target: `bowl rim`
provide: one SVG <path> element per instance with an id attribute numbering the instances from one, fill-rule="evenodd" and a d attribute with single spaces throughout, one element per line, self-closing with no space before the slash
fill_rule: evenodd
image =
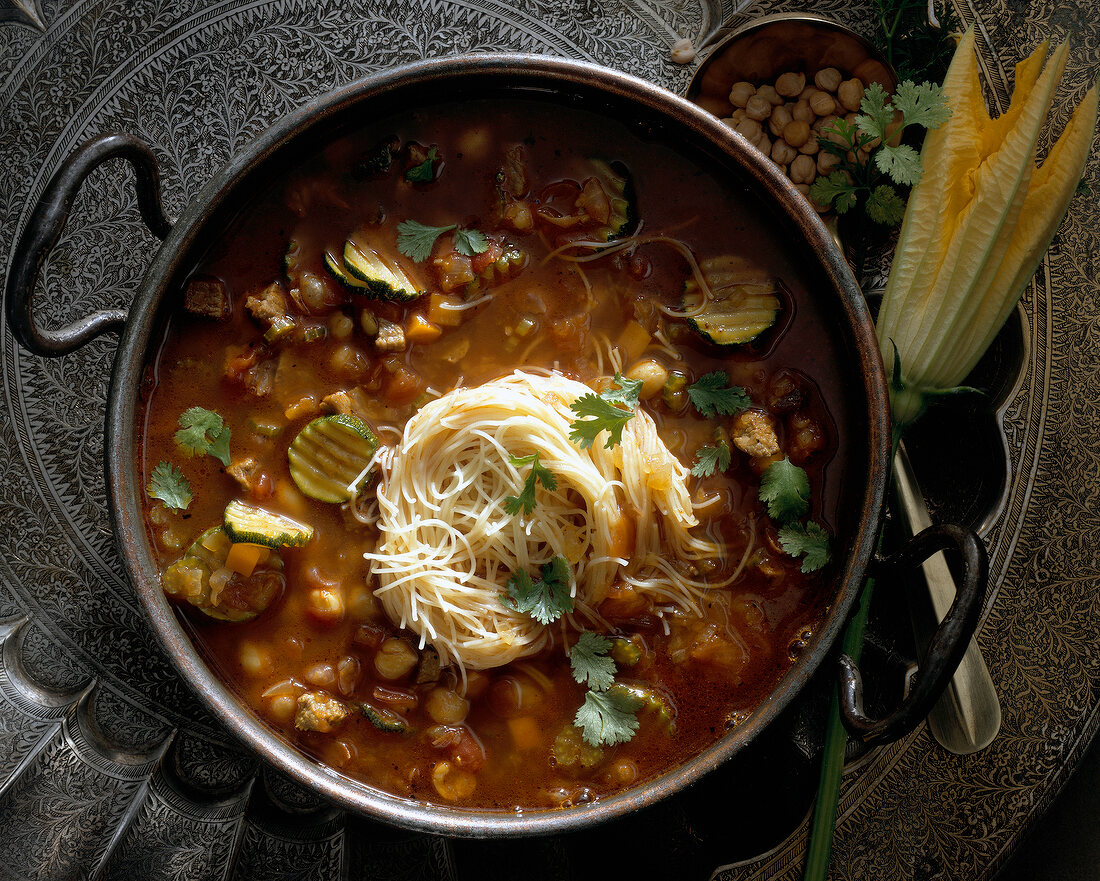
<path id="1" fill-rule="evenodd" d="M 317 97 L 262 132 L 205 185 L 189 203 L 149 265 L 119 343 L 108 395 L 106 426 L 108 508 L 127 572 L 160 642 L 186 683 L 220 722 L 270 764 L 341 807 L 416 831 L 463 837 L 513 837 L 574 831 L 645 807 L 693 782 L 728 759 L 767 726 L 803 689 L 837 639 L 862 583 L 862 575 L 875 547 L 883 507 L 889 448 L 889 426 L 886 381 L 870 315 L 849 266 L 816 213 L 777 168 L 738 134 L 684 98 L 650 82 L 588 62 L 541 55 L 510 53 L 450 57 L 415 62 L 375 74 Z M 777 221 L 799 227 L 840 304 L 863 382 L 860 406 L 866 406 L 868 474 L 856 527 L 842 571 L 835 576 L 838 591 L 813 642 L 745 722 L 684 763 L 627 790 L 583 806 L 516 812 L 463 809 L 399 797 L 351 778 L 311 758 L 274 732 L 220 680 L 203 658 L 163 593 L 141 510 L 142 477 L 136 451 L 138 391 L 164 296 L 206 222 L 251 172 L 323 121 L 336 119 L 354 106 L 392 91 L 480 79 L 521 94 L 524 89 L 560 96 L 567 91 L 602 95 L 619 104 L 638 104 L 700 143 L 717 149 L 743 170 L 760 193 L 774 198 Z"/>

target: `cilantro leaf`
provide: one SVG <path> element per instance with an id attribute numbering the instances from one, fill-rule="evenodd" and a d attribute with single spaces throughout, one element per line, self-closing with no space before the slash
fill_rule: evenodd
<path id="1" fill-rule="evenodd" d="M 789 458 L 785 457 L 780 461 L 772 463 L 764 472 L 761 478 L 759 498 L 767 503 L 769 516 L 774 520 L 781 523 L 787 523 L 802 517 L 809 512 L 810 486 L 808 476 L 804 469 L 791 463 Z"/>
<path id="2" fill-rule="evenodd" d="M 718 441 L 715 446 L 705 445 L 700 447 L 696 454 L 697 461 L 691 469 L 691 474 L 700 478 L 710 476 L 716 471 L 724 471 L 729 467 L 731 460 L 731 453 L 729 445 L 724 441 Z"/>
<path id="3" fill-rule="evenodd" d="M 906 205 L 904 200 L 899 196 L 894 188 L 886 183 L 876 187 L 867 198 L 865 207 L 868 215 L 874 222 L 886 225 L 897 225 L 903 219 Z"/>
<path id="4" fill-rule="evenodd" d="M 610 449 L 621 442 L 623 427 L 634 415 L 633 410 L 638 404 L 643 381 L 623 378 L 618 371 L 613 377 L 619 388 L 608 389 L 598 394 L 586 394 L 572 403 L 570 408 L 580 417 L 594 417 L 590 419 L 578 419 L 570 423 L 570 440 L 581 445 L 582 449 L 590 447 L 598 435 L 606 429 L 610 434 L 604 446 Z M 625 404 L 631 410 L 625 410 L 617 404 Z"/>
<path id="5" fill-rule="evenodd" d="M 483 253 L 489 248 L 489 241 L 483 233 L 475 229 L 458 229 L 454 235 L 455 248 L 460 254 L 470 257 Z"/>
<path id="6" fill-rule="evenodd" d="M 882 85 L 877 82 L 873 82 L 866 89 L 860 105 L 861 114 L 856 115 L 854 121 L 857 129 L 868 134 L 872 138 L 881 138 L 884 142 L 894 135 L 896 129 L 890 129 L 894 122 L 894 107 L 887 99 L 887 95 Z"/>
<path id="7" fill-rule="evenodd" d="M 902 144 L 896 147 L 885 144 L 874 154 L 876 166 L 885 174 L 898 183 L 910 186 L 915 185 L 920 179 L 923 169 L 919 154 L 914 148 L 906 144 Z"/>
<path id="8" fill-rule="evenodd" d="M 417 262 L 422 262 L 429 257 L 435 242 L 443 233 L 456 229 L 457 224 L 438 227 L 428 226 L 413 220 L 405 220 L 398 224 L 397 246 L 400 252 Z"/>
<path id="9" fill-rule="evenodd" d="M 730 386 L 728 374 L 723 371 L 714 371 L 703 376 L 687 388 L 690 399 L 696 408 L 704 417 L 713 418 L 717 415 L 735 415 L 751 406 L 751 399 L 742 387 Z"/>
<path id="10" fill-rule="evenodd" d="M 589 690 L 586 694 L 584 702 L 575 715 L 574 724 L 582 730 L 583 739 L 591 746 L 610 745 L 629 741 L 640 726 L 635 715 L 642 705 L 641 700 L 624 691 L 605 691 L 601 692 Z"/>
<path id="11" fill-rule="evenodd" d="M 410 182 L 430 182 L 434 177 L 434 164 L 438 157 L 438 149 L 433 145 L 428 151 L 426 159 L 419 164 L 408 169 L 405 174 L 406 180 Z"/>
<path id="12" fill-rule="evenodd" d="M 938 128 L 951 117 L 951 109 L 945 98 L 941 87 L 927 82 L 918 85 L 907 79 L 897 85 L 892 100 L 893 106 L 903 114 L 905 126 L 918 125 L 930 130 Z"/>
<path id="13" fill-rule="evenodd" d="M 626 379 L 617 371 L 614 375 L 614 381 L 619 385 L 619 389 L 608 389 L 601 393 L 600 397 L 609 402 L 623 403 L 632 408 L 636 407 L 639 401 L 640 393 L 643 384 L 642 380 Z"/>
<path id="14" fill-rule="evenodd" d="M 818 523 L 812 521 L 805 524 L 794 523 L 781 527 L 778 534 L 780 544 L 785 552 L 793 557 L 804 556 L 800 570 L 805 574 L 815 571 L 827 564 L 830 558 L 830 548 L 829 537 L 825 529 Z"/>
<path id="15" fill-rule="evenodd" d="M 189 506 L 193 498 L 191 486 L 180 469 L 163 460 L 152 470 L 147 492 L 150 497 L 163 501 L 169 507 L 183 510 Z"/>
<path id="16" fill-rule="evenodd" d="M 519 497 L 509 495 L 504 502 L 505 511 L 514 516 L 518 515 L 521 510 L 526 514 L 530 515 L 536 506 L 535 489 L 537 480 L 547 490 L 556 490 L 557 482 L 553 473 L 539 462 L 539 455 L 537 451 L 531 455 L 519 458 L 509 455 L 509 462 L 516 468 L 529 464 L 533 467 L 525 482 L 524 488 Z"/>
<path id="17" fill-rule="evenodd" d="M 596 691 L 605 691 L 612 685 L 616 669 L 616 662 L 607 655 L 612 646 L 611 640 L 606 637 L 588 630 L 582 631 L 576 643 L 571 649 L 569 657 L 574 678 L 578 683 L 583 684 Z"/>
<path id="18" fill-rule="evenodd" d="M 856 189 L 853 185 L 844 171 L 837 170 L 824 177 L 819 175 L 811 186 L 809 195 L 817 204 L 825 206 L 832 204 L 838 214 L 843 214 L 855 206 L 857 202 Z"/>
<path id="19" fill-rule="evenodd" d="M 559 555 L 541 567 L 541 577 L 534 581 L 526 571 L 521 570 L 513 574 L 506 583 L 506 590 L 502 597 L 503 601 L 519 612 L 528 614 L 541 624 L 548 625 L 565 614 L 573 612 L 574 602 L 570 592 L 571 576 L 567 560 Z"/>
<path id="20" fill-rule="evenodd" d="M 229 446 L 231 431 L 217 412 L 200 407 L 191 407 L 178 418 L 179 429 L 175 434 L 175 443 L 189 456 L 208 454 L 216 458 L 228 467 L 230 463 Z"/>
<path id="21" fill-rule="evenodd" d="M 858 148 L 859 133 L 855 124 L 842 117 L 837 117 L 829 126 L 824 128 L 818 138 L 819 146 L 827 152 L 842 157 Z"/>

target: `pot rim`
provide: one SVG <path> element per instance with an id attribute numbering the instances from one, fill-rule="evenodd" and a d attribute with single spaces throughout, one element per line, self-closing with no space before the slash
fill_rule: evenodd
<path id="1" fill-rule="evenodd" d="M 886 381 L 871 318 L 850 268 L 814 210 L 775 166 L 738 134 L 684 98 L 647 81 L 590 63 L 549 56 L 516 53 L 466 56 L 420 61 L 379 73 L 319 96 L 261 133 L 193 198 L 158 250 L 145 275 L 119 343 L 109 389 L 106 424 L 108 506 L 127 572 L 160 642 L 189 686 L 228 729 L 269 763 L 340 806 L 416 831 L 467 837 L 511 837 L 574 831 L 637 810 L 681 789 L 730 758 L 778 716 L 809 681 L 836 640 L 856 598 L 877 539 L 888 471 L 889 425 Z M 772 199 L 777 220 L 800 231 L 839 301 L 863 385 L 860 407 L 866 406 L 868 478 L 859 509 L 861 513 L 842 571 L 836 576 L 837 593 L 809 647 L 747 720 L 685 763 L 632 788 L 590 804 L 564 809 L 500 812 L 454 808 L 395 796 L 346 776 L 307 756 L 274 732 L 219 679 L 203 659 L 161 589 L 141 511 L 142 478 L 136 452 L 138 393 L 161 303 L 205 223 L 247 176 L 312 127 L 340 117 L 352 106 L 393 90 L 479 78 L 516 94 L 577 92 L 602 95 L 620 104 L 633 103 L 683 129 L 693 142 L 726 153 L 762 197 Z"/>

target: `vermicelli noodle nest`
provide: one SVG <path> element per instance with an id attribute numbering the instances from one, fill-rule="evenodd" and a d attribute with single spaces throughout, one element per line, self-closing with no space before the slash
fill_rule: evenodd
<path id="1" fill-rule="evenodd" d="M 639 409 L 624 427 L 621 444 L 606 450 L 604 433 L 589 450 L 570 440 L 571 402 L 592 391 L 588 386 L 557 374 L 515 373 L 477 387 L 455 390 L 423 406 L 407 424 L 377 487 L 379 540 L 375 551 L 366 555 L 379 582 L 376 592 L 392 622 L 410 629 L 436 648 L 443 662 L 471 669 L 493 668 L 542 650 L 551 636 L 547 628 L 528 615 L 510 608 L 502 598 L 507 579 L 521 569 L 536 577 L 540 566 L 561 555 L 573 571 L 574 615 L 559 626 L 568 626 L 575 617 L 598 621 L 596 607 L 618 581 L 661 602 L 697 612 L 704 584 L 691 577 L 690 561 L 722 556 L 719 544 L 691 533 L 698 524 L 686 486 L 688 471 L 659 439 L 653 419 Z M 523 458 L 536 452 L 558 481 L 554 491 L 538 486 L 534 511 L 513 516 L 505 510 L 505 499 L 520 495 L 531 467 L 510 465 L 509 457 Z"/>

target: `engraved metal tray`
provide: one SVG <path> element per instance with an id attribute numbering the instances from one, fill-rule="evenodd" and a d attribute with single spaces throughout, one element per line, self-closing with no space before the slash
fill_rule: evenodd
<path id="1" fill-rule="evenodd" d="M 3 406 L 0 435 L 0 875 L 14 878 L 269 879 L 514 877 L 520 859 L 531 878 L 587 877 L 593 846 L 642 849 L 638 842 L 660 842 L 664 865 L 725 879 L 799 878 L 808 830 L 801 809 L 769 852 L 744 859 L 730 827 L 691 816 L 691 806 L 675 801 L 588 836 L 503 843 L 454 841 L 402 832 L 346 815 L 317 800 L 238 747 L 182 685 L 152 637 L 124 576 L 107 518 L 103 477 L 103 412 L 115 345 L 107 338 L 56 361 L 27 356 L 4 328 L 0 343 Z M 991 555 L 992 590 L 978 637 L 1002 699 L 1005 725 L 991 748 L 965 759 L 942 752 L 924 729 L 851 765 L 842 791 L 833 876 L 846 879 L 990 878 L 1072 771 L 1100 723 L 1098 614 L 1100 502 L 1100 162 L 1094 149 L 1083 187 L 1024 301 L 1004 356 L 987 369 L 998 392 L 987 404 L 941 416 L 917 441 L 939 509 L 982 527 Z M 163 165 L 167 211 L 173 217 L 227 159 L 267 125 L 312 96 L 386 66 L 430 56 L 509 49 L 595 60 L 683 92 L 693 69 L 672 64 L 668 50 L 679 36 L 699 42 L 725 19 L 809 8 L 871 33 L 871 2 L 753 3 L 634 0 L 362 0 L 0 0 L 0 276 L 32 204 L 61 160 L 85 138 L 112 129 L 132 132 L 152 144 Z M 43 273 L 42 322 L 60 324 L 76 313 L 126 305 L 157 245 L 140 222 L 122 163 L 95 171 Z M 1058 131 L 1100 64 L 1100 39 L 1090 0 L 966 0 L 956 7 L 963 21 L 979 23 L 983 71 L 996 109 L 1006 105 L 1015 60 L 1047 36 L 1073 39 L 1074 51 L 1053 118 Z M 714 802 L 746 805 L 756 798 L 731 770 L 701 790 Z"/>

